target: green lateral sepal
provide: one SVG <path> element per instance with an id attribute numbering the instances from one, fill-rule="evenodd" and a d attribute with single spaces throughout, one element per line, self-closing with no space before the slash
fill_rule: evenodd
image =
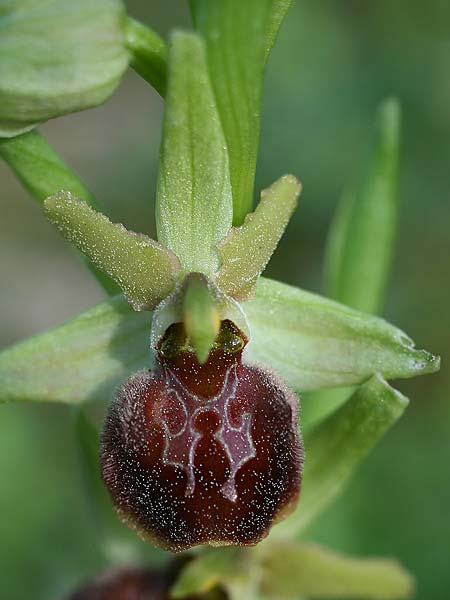
<path id="1" fill-rule="evenodd" d="M 353 309 L 318 295 L 273 280 L 259 278 L 256 297 L 243 304 L 251 331 L 250 342 L 246 350 L 250 362 L 269 366 L 279 373 L 288 385 L 297 392 L 330 387 L 348 386 L 362 383 L 379 371 L 386 379 L 412 377 L 437 371 L 440 365 L 440 360 L 426 351 L 415 348 L 413 342 L 405 333 L 382 319 Z"/>
<path id="2" fill-rule="evenodd" d="M 242 226 L 232 228 L 227 236 L 219 245 L 219 251 L 221 262 L 221 266 L 216 278 L 217 285 L 227 294 L 240 301 L 246 300 L 254 295 L 258 278 L 265 268 L 277 245 L 297 205 L 297 201 L 301 190 L 301 185 L 293 175 L 285 175 L 261 193 L 261 199 L 254 212 L 247 215 Z"/>
<path id="3" fill-rule="evenodd" d="M 68 192 L 62 191 L 44 200 L 44 212 L 48 219 L 55 225 L 65 238 L 90 258 L 94 265 L 105 272 L 116 281 L 135 310 L 151 310 L 169 294 L 175 286 L 176 277 L 181 267 L 176 256 L 166 248 L 143 234 L 139 234 L 129 231 L 121 224 L 112 224 L 107 217 L 91 208 L 83 201 L 78 199 Z"/>

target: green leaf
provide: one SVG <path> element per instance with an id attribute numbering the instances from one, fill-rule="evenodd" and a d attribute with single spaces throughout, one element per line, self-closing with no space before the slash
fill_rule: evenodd
<path id="1" fill-rule="evenodd" d="M 46 199 L 44 203 L 44 212 L 48 219 L 54 224 L 67 240 L 88 256 L 93 263 L 116 281 L 135 310 L 152 309 L 171 292 L 175 285 L 176 275 L 180 268 L 178 260 L 171 252 L 145 235 L 128 231 L 122 224 L 113 224 L 103 214 L 96 212 L 85 203 L 68 192 L 62 191 Z"/>
<path id="2" fill-rule="evenodd" d="M 245 300 L 254 295 L 257 279 L 265 268 L 279 241 L 296 206 L 301 186 L 294 176 L 286 175 L 278 180 L 270 187 L 262 192 L 260 202 L 253 213 L 247 215 L 243 225 L 237 228 L 232 228 L 229 234 L 219 245 L 221 265 L 216 281 L 219 287 L 227 294 L 241 301 Z"/>
<path id="3" fill-rule="evenodd" d="M 292 4 L 292 0 L 272 0 L 268 23 L 266 33 L 266 58 L 267 58 L 276 40 L 279 29 L 286 15 Z"/>
<path id="4" fill-rule="evenodd" d="M 164 40 L 156 33 L 147 26 L 132 18 L 127 18 L 126 25 L 126 36 L 127 46 L 131 54 L 131 58 L 130 63 L 134 70 L 157 90 L 160 95 L 164 97 L 166 90 L 167 68 L 167 49 Z"/>
<path id="5" fill-rule="evenodd" d="M 387 384 L 380 375 L 376 375 L 359 387 L 344 405 L 305 435 L 304 440 L 306 457 L 300 501 L 297 508 L 291 516 L 274 530 L 274 536 L 291 537 L 296 535 L 314 520 L 335 497 L 346 483 L 355 469 L 376 443 L 397 420 L 403 413 L 409 400 Z"/>
<path id="6" fill-rule="evenodd" d="M 337 209 L 327 242 L 326 265 L 326 287 L 333 298 L 359 310 L 375 313 L 379 310 L 383 298 L 392 257 L 397 209 L 397 171 L 400 125 L 400 110 L 396 100 L 388 100 L 383 103 L 379 111 L 377 129 L 377 139 L 365 187 L 357 194 L 348 193 L 344 195 Z M 304 399 L 303 406 L 304 423 L 310 424 L 318 421 L 341 405 L 350 395 L 348 390 L 334 389 L 336 390 L 321 390 Z"/>
<path id="7" fill-rule="evenodd" d="M 150 365 L 150 346 L 149 342 L 151 315 L 147 312 L 135 313 L 121 295 L 89 310 L 60 326 L 28 339 L 0 353 L 0 401 L 35 401 L 77 404 L 96 400 L 109 401 L 116 386 L 133 372 Z"/>
<path id="8" fill-rule="evenodd" d="M 207 279 L 200 274 L 192 273 L 187 277 L 187 287 L 183 303 L 184 322 L 188 338 L 195 351 L 199 361 L 201 364 L 205 363 L 219 331 L 220 327 L 220 319 L 219 312 L 216 306 L 215 300 L 209 289 Z"/>
<path id="9" fill-rule="evenodd" d="M 232 222 L 232 202 L 227 149 L 207 71 L 203 42 L 198 35 L 177 32 L 173 37 L 169 55 L 169 73 L 157 191 L 157 202 L 156 211 L 158 239 L 176 254 L 186 272 L 193 271 L 211 275 L 218 269 L 217 243 L 227 234 Z"/>
<path id="10" fill-rule="evenodd" d="M 209 0 L 191 0 L 191 9 L 196 27 L 206 39 L 209 70 L 230 156 L 230 171 L 233 194 L 233 225 L 242 225 L 246 214 L 252 211 L 254 180 L 259 139 L 263 77 L 268 48 L 273 40 L 277 18 L 271 19 L 272 0 L 217 0 L 213 2 Z"/>
<path id="11" fill-rule="evenodd" d="M 439 359 L 422 350 L 415 349 L 412 341 L 401 331 L 380 318 L 362 313 L 323 297 L 274 281 L 262 278 L 258 282 L 256 298 L 244 303 L 244 309 L 250 325 L 251 337 L 247 355 L 249 360 L 272 368 L 279 373 L 290 387 L 299 392 L 327 387 L 360 384 L 378 371 L 386 378 L 406 378 L 439 370 Z"/>
<path id="12" fill-rule="evenodd" d="M 263 571 L 262 588 L 270 597 L 280 600 L 285 598 L 295 600 L 302 594 L 310 598 L 364 598 L 368 600 L 398 600 L 411 597 L 414 590 L 414 578 L 396 561 L 391 559 L 375 558 L 355 558 L 340 554 L 314 544 L 302 544 L 287 543 L 271 545 L 263 560 L 262 567 Z"/>
<path id="13" fill-rule="evenodd" d="M 95 208 L 99 208 L 97 201 L 76 174 L 65 164 L 46 140 L 37 130 L 9 139 L 0 139 L 0 155 L 11 168 L 25 187 L 38 202 L 42 203 L 49 196 L 63 189 L 69 191 L 76 196 L 82 198 L 89 204 Z M 90 262 L 86 261 L 88 267 L 109 295 L 116 295 L 120 290 L 113 281 L 95 268 Z"/>
<path id="14" fill-rule="evenodd" d="M 331 297 L 356 309 L 374 313 L 378 312 L 384 295 L 384 291 L 391 262 L 397 213 L 397 180 L 400 126 L 400 111 L 398 103 L 394 100 L 387 100 L 380 108 L 378 118 L 376 143 L 367 179 L 360 192 L 345 195 L 337 211 L 330 233 L 327 250 L 327 284 L 328 292 Z"/>
<path id="15" fill-rule="evenodd" d="M 123 4 L 118 0 L 77 0 L 56 0 L 37 3 L 33 0 L 11 0 L 3 3 L 0 12 L 0 137 L 16 135 L 45 120 L 98 105 L 108 99 L 119 82 L 128 64 L 128 55 L 125 44 L 124 25 L 125 14 Z"/>

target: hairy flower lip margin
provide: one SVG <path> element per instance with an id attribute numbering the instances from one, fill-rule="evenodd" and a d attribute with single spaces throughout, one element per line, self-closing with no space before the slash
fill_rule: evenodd
<path id="1" fill-rule="evenodd" d="M 120 517 L 142 537 L 163 548 L 177 552 L 199 544 L 219 545 L 254 545 L 266 536 L 271 526 L 289 514 L 298 502 L 303 460 L 303 448 L 298 428 L 298 400 L 273 373 L 243 362 L 241 348 L 231 355 L 219 349 L 212 352 L 204 365 L 199 364 L 192 353 L 181 351 L 175 360 L 158 355 L 152 372 L 144 371 L 131 376 L 119 390 L 110 408 L 102 436 L 102 475 Z M 208 383 L 215 371 L 219 371 L 216 389 Z"/>

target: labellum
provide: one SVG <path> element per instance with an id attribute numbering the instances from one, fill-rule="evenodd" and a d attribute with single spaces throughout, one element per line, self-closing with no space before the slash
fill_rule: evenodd
<path id="1" fill-rule="evenodd" d="M 254 545 L 267 535 L 270 526 L 293 509 L 299 496 L 303 453 L 297 425 L 297 399 L 274 374 L 262 368 L 244 363 L 243 352 L 248 339 L 231 320 L 221 321 L 219 332 L 206 361 L 202 365 L 191 347 L 182 321 L 171 324 L 156 346 L 154 370 L 135 373 L 118 391 L 109 411 L 102 437 L 102 475 L 121 517 L 146 540 L 172 551 L 181 551 L 198 544 L 225 545 Z"/>

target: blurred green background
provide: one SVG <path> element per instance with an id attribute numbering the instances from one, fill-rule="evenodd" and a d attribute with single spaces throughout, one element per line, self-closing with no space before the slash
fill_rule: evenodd
<path id="1" fill-rule="evenodd" d="M 321 291 L 323 250 L 327 229 L 342 188 L 359 180 L 369 154 L 374 113 L 379 102 L 388 95 L 398 95 L 403 109 L 399 228 L 395 261 L 384 315 L 406 331 L 421 345 L 444 357 L 443 370 L 439 374 L 397 384 L 412 401 L 409 410 L 359 470 L 348 489 L 308 532 L 308 537 L 352 554 L 397 556 L 417 577 L 419 600 L 447 600 L 450 596 L 450 379 L 444 358 L 449 354 L 450 158 L 450 3 L 446 0 L 376 0 L 303 0 L 295 4 L 282 29 L 267 70 L 257 189 L 267 186 L 282 173 L 294 172 L 304 184 L 300 207 L 267 271 L 269 275 L 314 291 Z M 61 406 L 0 406 L 0 546 L 1 596 L 8 600 L 60 600 L 66 592 L 105 564 L 92 531 L 87 503 L 84 497 L 70 410 Z M 112 218 L 140 231 L 154 233 L 153 203 L 163 101 L 131 71 L 111 100 L 102 107 L 45 124 L 42 131 L 101 200 Z M 102 293 L 92 277 L 43 218 L 41 212 L 4 165 L 0 163 L 0 347 L 60 323 L 102 299 Z M 186 2 L 129 0 L 129 12 L 165 35 L 172 26 L 190 26 Z"/>

